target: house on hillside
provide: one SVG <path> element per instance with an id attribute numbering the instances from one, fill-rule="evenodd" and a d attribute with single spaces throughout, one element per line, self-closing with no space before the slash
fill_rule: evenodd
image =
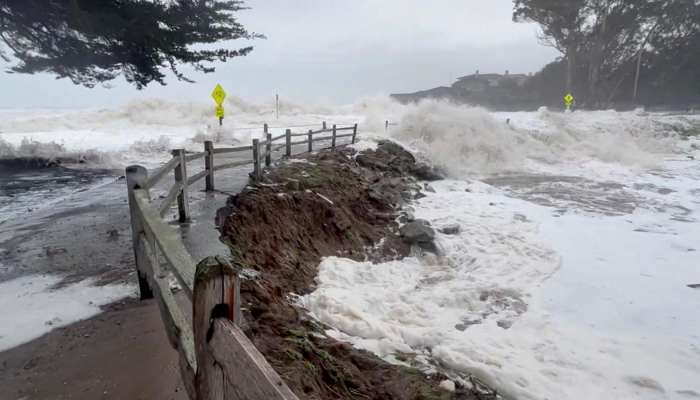
<path id="1" fill-rule="evenodd" d="M 449 101 L 458 104 L 464 104 L 477 105 L 496 110 L 520 110 L 524 109 L 533 110 L 540 106 L 539 100 L 527 89 L 527 84 L 531 76 L 524 74 L 510 74 L 508 70 L 503 74 L 490 73 L 481 75 L 478 71 L 474 74 L 461 77 L 450 86 L 443 86 L 412 93 L 391 94 L 392 98 L 403 104 L 415 102 L 427 99 L 436 99 Z"/>
<path id="2" fill-rule="evenodd" d="M 464 90 L 470 92 L 485 92 L 491 88 L 495 88 L 514 85 L 520 87 L 524 86 L 528 79 L 528 75 L 524 74 L 511 74 L 507 70 L 505 74 L 490 73 L 486 74 L 480 74 L 478 70 L 475 74 L 465 76 L 458 78 L 456 82 L 452 84 L 452 88 Z"/>

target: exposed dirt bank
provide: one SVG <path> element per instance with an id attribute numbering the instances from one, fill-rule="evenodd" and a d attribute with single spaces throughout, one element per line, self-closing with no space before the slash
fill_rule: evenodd
<path id="1" fill-rule="evenodd" d="M 400 239 L 397 221 L 400 205 L 422 194 L 412 175 L 417 175 L 424 179 L 438 177 L 430 168 L 416 163 L 412 155 L 393 143 L 380 144 L 377 150 L 358 155 L 350 148 L 328 151 L 284 163 L 265 174 L 264 181 L 248 188 L 230 199 L 227 207 L 219 211 L 218 222 L 222 231 L 222 238 L 230 244 L 234 264 L 244 269 L 251 278 L 242 284 L 246 333 L 300 398 L 315 399 L 475 399 L 475 395 L 461 388 L 452 393 L 439 387 L 444 375 L 425 376 L 414 368 L 391 365 L 370 354 L 325 336 L 323 327 L 294 305 L 294 295 L 307 293 L 313 289 L 321 257 L 337 255 L 358 260 L 370 259 L 377 261 L 406 256 L 411 248 Z"/>

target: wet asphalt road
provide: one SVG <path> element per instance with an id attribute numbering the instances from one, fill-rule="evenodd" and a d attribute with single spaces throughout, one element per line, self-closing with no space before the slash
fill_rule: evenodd
<path id="1" fill-rule="evenodd" d="M 0 171 L 0 266 L 0 282 L 27 275 L 38 274 L 58 274 L 64 277 L 61 286 L 89 278 L 95 278 L 99 284 L 135 281 L 130 226 L 125 179 L 114 171 L 53 167 L 48 169 Z M 203 180 L 190 187 L 191 222 L 180 225 L 175 221 L 176 207 L 164 219 L 181 232 L 184 242 L 196 261 L 209 255 L 228 255 L 228 249 L 218 239 L 218 232 L 214 225 L 216 210 L 225 205 L 227 198 L 244 187 L 248 180 L 248 167 L 219 172 L 216 176 L 217 192 L 205 194 Z M 152 197 L 156 202 L 167 190 L 173 179 L 165 178 L 161 184 L 152 190 Z M 194 165 L 189 172 L 193 174 L 202 169 Z"/>
<path id="2" fill-rule="evenodd" d="M 98 284 L 126 282 L 136 283 L 127 198 L 126 183 L 121 170 L 92 169 L 83 164 L 71 167 L 56 166 L 45 168 L 10 168 L 0 165 L 0 282 L 27 275 L 38 274 L 58 274 L 64 277 L 61 286 L 94 277 Z M 189 223 L 181 224 L 177 223 L 177 209 L 174 205 L 163 219 L 179 231 L 188 250 L 196 261 L 212 255 L 229 256 L 229 250 L 220 240 L 215 225 L 216 211 L 225 205 L 228 197 L 237 194 L 248 182 L 252 164 L 215 173 L 216 192 L 205 193 L 203 179 L 193 185 L 189 191 L 191 219 Z M 156 203 L 165 196 L 173 182 L 172 173 L 151 190 L 151 197 Z M 246 152 L 216 155 L 215 165 L 250 159 L 251 155 Z M 202 171 L 204 161 L 200 159 L 187 164 L 188 177 Z M 292 154 L 306 152 L 307 144 L 293 146 Z M 273 161 L 282 158 L 283 148 L 273 149 Z M 330 145 L 329 141 L 313 143 L 316 148 Z M 350 140 L 339 140 L 339 145 L 346 144 Z"/>

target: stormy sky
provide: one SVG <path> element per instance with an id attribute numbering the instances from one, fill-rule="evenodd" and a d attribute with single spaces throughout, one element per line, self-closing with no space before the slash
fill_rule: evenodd
<path id="1" fill-rule="evenodd" d="M 56 80 L 50 75 L 32 75 L 0 74 L 0 107 L 68 107 L 111 106 L 135 99 L 163 97 L 179 100 L 208 101 L 208 96 L 215 83 L 220 82 L 230 94 L 257 101 L 273 98 L 277 92 L 284 98 L 300 101 L 347 103 L 362 96 L 386 93 L 414 91 L 449 84 L 457 77 L 472 73 L 478 69 L 482 72 L 534 72 L 559 55 L 552 49 L 540 45 L 536 38 L 537 26 L 530 24 L 516 24 L 511 21 L 512 4 L 509 0 L 301 0 L 247 0 L 252 9 L 241 13 L 240 20 L 249 30 L 265 34 L 268 39 L 254 41 L 255 49 L 248 57 L 235 59 L 226 64 L 219 65 L 215 74 L 189 74 L 198 82 L 192 85 L 171 79 L 165 88 L 155 84 L 140 93 L 120 79 L 111 82 L 112 88 L 89 89 L 78 87 L 66 80 Z"/>

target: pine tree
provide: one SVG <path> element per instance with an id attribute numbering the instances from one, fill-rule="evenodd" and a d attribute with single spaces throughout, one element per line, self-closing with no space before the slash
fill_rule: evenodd
<path id="1" fill-rule="evenodd" d="M 250 45 L 232 49 L 229 41 L 239 39 L 250 40 L 264 36 L 248 32 L 235 18 L 236 13 L 246 8 L 242 1 L 232 0 L 0 0 L 0 46 L 0 57 L 10 64 L 10 72 L 31 74 L 47 72 L 88 87 L 109 81 L 121 76 L 140 89 L 155 81 L 164 85 L 167 71 L 171 72 L 177 79 L 192 82 L 180 70 L 181 65 L 189 65 L 196 71 L 206 73 L 215 71 L 211 63 L 249 54 L 254 49 Z"/>

